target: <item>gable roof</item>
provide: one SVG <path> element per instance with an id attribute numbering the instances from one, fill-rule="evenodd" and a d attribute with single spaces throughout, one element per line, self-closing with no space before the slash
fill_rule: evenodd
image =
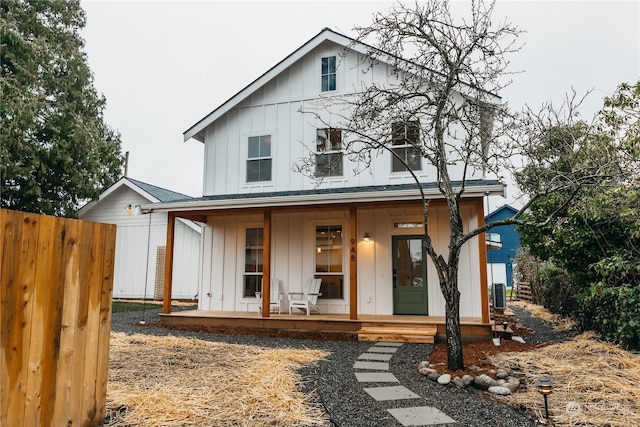
<path id="1" fill-rule="evenodd" d="M 153 197 L 157 199 L 157 201 L 162 202 L 176 201 L 179 200 L 192 199 L 192 197 L 181 193 L 176 192 L 163 188 L 150 184 L 145 183 L 131 178 L 126 177 L 122 179 L 128 180 Z"/>
<path id="2" fill-rule="evenodd" d="M 376 52 L 376 59 L 387 62 L 386 58 L 393 57 L 393 55 L 344 35 L 325 27 L 322 31 L 248 85 L 239 92 L 226 101 L 206 116 L 193 125 L 183 133 L 183 139 L 185 142 L 192 138 L 196 139 L 200 142 L 204 142 L 205 137 L 204 131 L 207 127 L 239 104 L 278 75 L 324 42 L 329 41 L 350 49 L 362 54 L 370 55 L 372 52 Z M 499 95 L 489 94 L 497 99 L 500 99 Z"/>
<path id="3" fill-rule="evenodd" d="M 88 211 L 110 194 L 124 186 L 134 191 L 151 203 L 166 202 L 172 202 L 180 200 L 188 200 L 193 199 L 193 197 L 166 189 L 127 177 L 120 178 L 121 179 L 99 195 L 97 199 L 86 204 L 76 212 L 78 216 Z"/>
<path id="4" fill-rule="evenodd" d="M 499 219 L 507 218 L 512 216 L 520 210 L 506 204 L 496 209 L 488 214 L 485 218 L 485 222 L 490 222 L 493 218 L 500 217 Z"/>
<path id="5" fill-rule="evenodd" d="M 308 41 L 299 48 L 263 74 L 236 94 L 199 121 L 184 132 L 184 142 L 192 138 L 204 143 L 204 129 L 213 122 L 236 106 L 283 71 L 293 64 L 322 43 L 326 41 L 331 41 L 344 47 L 348 46 L 355 41 L 348 37 L 338 33 L 328 28 L 324 28 L 321 32 Z"/>

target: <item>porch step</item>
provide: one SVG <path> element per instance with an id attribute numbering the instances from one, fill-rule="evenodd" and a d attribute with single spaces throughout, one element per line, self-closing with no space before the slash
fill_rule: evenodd
<path id="1" fill-rule="evenodd" d="M 422 325 L 414 327 L 400 326 L 386 326 L 364 327 L 357 331 L 359 341 L 376 341 L 399 342 L 430 343 L 434 343 L 438 328 L 434 325 Z"/>

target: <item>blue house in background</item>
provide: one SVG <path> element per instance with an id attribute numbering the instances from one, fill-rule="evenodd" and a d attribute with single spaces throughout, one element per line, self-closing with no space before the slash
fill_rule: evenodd
<path id="1" fill-rule="evenodd" d="M 493 228 L 486 234 L 487 246 L 487 274 L 489 287 L 493 283 L 505 283 L 507 287 L 512 287 L 513 275 L 513 263 L 520 245 L 519 235 L 516 230 L 515 225 L 505 225 Z M 504 205 L 490 213 L 485 218 L 485 224 L 512 217 L 518 210 L 508 205 Z"/>

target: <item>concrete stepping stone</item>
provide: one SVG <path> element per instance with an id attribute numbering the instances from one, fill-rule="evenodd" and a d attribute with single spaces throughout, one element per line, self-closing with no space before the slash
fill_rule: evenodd
<path id="1" fill-rule="evenodd" d="M 403 343 L 391 342 L 378 342 L 374 344 L 375 346 L 394 347 L 399 347 L 403 345 Z"/>
<path id="2" fill-rule="evenodd" d="M 405 387 L 400 385 L 401 386 L 390 386 L 380 387 L 364 388 L 365 393 L 366 392 L 377 401 L 399 400 L 404 399 L 413 399 L 421 397 Z"/>
<path id="3" fill-rule="evenodd" d="M 400 382 L 393 373 L 387 372 L 360 372 L 355 374 L 356 378 L 358 382 L 381 382 L 379 383 L 388 382 Z"/>
<path id="4" fill-rule="evenodd" d="M 362 369 L 377 370 L 381 370 L 388 371 L 389 369 L 389 363 L 387 362 L 360 361 L 359 361 L 356 361 L 353 366 L 354 369 Z"/>
<path id="5" fill-rule="evenodd" d="M 389 361 L 393 356 L 393 354 L 377 353 L 363 353 L 357 358 L 360 359 L 374 360 L 381 361 Z"/>
<path id="6" fill-rule="evenodd" d="M 424 406 L 420 407 L 398 408 L 386 409 L 393 416 L 404 426 L 427 426 L 432 425 L 456 423 L 456 421 L 452 419 L 445 414 L 434 407 Z"/>
<path id="7" fill-rule="evenodd" d="M 397 347 L 389 347 L 377 346 L 373 346 L 368 349 L 367 352 L 384 353 L 396 353 L 397 349 Z"/>

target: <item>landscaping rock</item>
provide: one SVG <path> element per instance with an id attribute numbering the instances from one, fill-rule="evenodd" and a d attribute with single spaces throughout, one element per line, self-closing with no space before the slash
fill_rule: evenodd
<path id="1" fill-rule="evenodd" d="M 449 374 L 444 374 L 440 376 L 439 376 L 437 380 L 438 383 L 442 385 L 446 385 L 450 383 L 451 381 L 451 375 Z"/>
<path id="2" fill-rule="evenodd" d="M 510 389 L 500 386 L 492 386 L 488 388 L 488 392 L 498 395 L 510 395 L 511 393 Z"/>
<path id="3" fill-rule="evenodd" d="M 464 384 L 463 379 L 457 376 L 453 378 L 451 382 L 457 387 L 460 388 L 464 388 L 465 386 L 465 382 Z"/>
<path id="4" fill-rule="evenodd" d="M 429 368 L 431 367 L 429 362 L 427 361 L 421 361 L 418 365 L 418 370 L 425 368 Z"/>
<path id="5" fill-rule="evenodd" d="M 474 380 L 474 377 L 470 375 L 467 374 L 462 377 L 462 380 L 465 386 L 467 386 L 471 384 Z"/>
<path id="6" fill-rule="evenodd" d="M 427 376 L 433 373 L 437 373 L 438 372 L 434 369 L 430 368 L 419 368 L 418 371 L 423 375 Z"/>
<path id="7" fill-rule="evenodd" d="M 517 378 L 513 377 L 509 376 L 511 377 L 507 377 L 505 384 L 503 386 L 509 389 L 512 393 L 516 391 L 520 386 L 520 380 Z"/>
<path id="8" fill-rule="evenodd" d="M 503 369 L 498 369 L 496 373 L 496 377 L 499 379 L 506 379 L 509 375 L 507 371 Z"/>
<path id="9" fill-rule="evenodd" d="M 496 386 L 498 386 L 497 381 L 485 374 L 481 374 L 474 379 L 474 385 L 478 388 L 482 389 L 483 390 L 487 390 L 491 387 Z"/>
<path id="10" fill-rule="evenodd" d="M 428 375 L 427 378 L 432 381 L 437 382 L 438 379 L 440 375 L 436 372 L 435 372 Z"/>

